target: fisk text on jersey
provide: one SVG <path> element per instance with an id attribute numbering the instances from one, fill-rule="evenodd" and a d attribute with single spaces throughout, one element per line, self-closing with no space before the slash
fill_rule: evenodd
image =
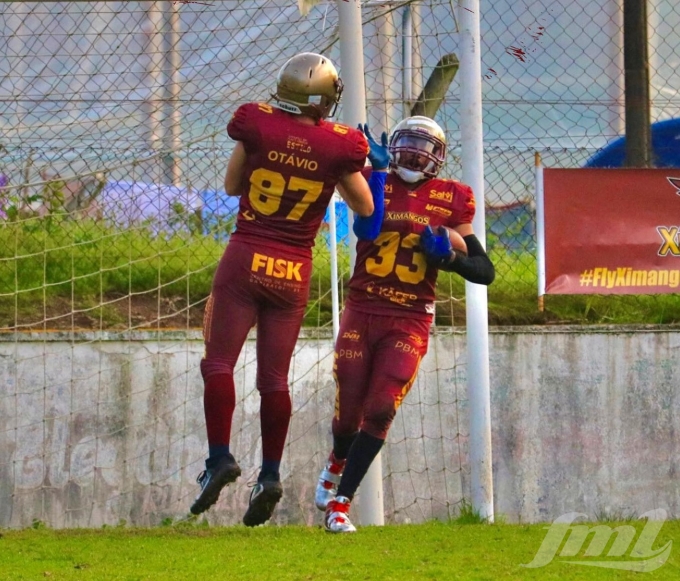
<path id="1" fill-rule="evenodd" d="M 302 281 L 302 277 L 300 271 L 303 263 L 299 262 L 295 262 L 280 258 L 276 259 L 259 253 L 254 253 L 250 269 L 254 272 L 260 272 L 264 269 L 265 274 L 277 278 L 283 278 L 290 280 Z"/>

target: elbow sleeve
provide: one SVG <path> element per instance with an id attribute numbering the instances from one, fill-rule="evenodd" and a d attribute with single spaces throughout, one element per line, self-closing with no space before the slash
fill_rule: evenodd
<path id="1" fill-rule="evenodd" d="M 495 280 L 495 268 L 478 239 L 474 234 L 472 234 L 464 237 L 468 250 L 468 256 L 457 253 L 452 261 L 440 270 L 456 273 L 472 283 L 484 285 L 489 285 Z"/>

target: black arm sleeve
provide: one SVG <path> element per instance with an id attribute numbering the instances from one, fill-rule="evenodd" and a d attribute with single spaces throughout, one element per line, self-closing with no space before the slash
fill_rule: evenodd
<path id="1" fill-rule="evenodd" d="M 446 265 L 440 267 L 440 270 L 457 273 L 467 280 L 476 284 L 489 285 L 495 280 L 495 269 L 493 264 L 490 260 L 480 242 L 473 233 L 464 237 L 468 250 L 468 255 L 465 256 L 460 253 L 455 253 L 454 259 Z"/>

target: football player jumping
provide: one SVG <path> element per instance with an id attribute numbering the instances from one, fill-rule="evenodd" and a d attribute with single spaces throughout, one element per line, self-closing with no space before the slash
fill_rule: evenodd
<path id="1" fill-rule="evenodd" d="M 334 416 L 332 422 L 333 448 L 318 480 L 315 501 L 318 508 L 325 511 L 325 529 L 335 534 L 356 531 L 349 517 L 350 504 L 363 478 L 382 447 L 399 406 L 413 384 L 421 361 L 427 351 L 429 331 L 435 311 L 435 284 L 439 270 L 454 272 L 477 284 L 490 285 L 495 278 L 495 269 L 473 231 L 472 222 L 476 208 L 471 187 L 455 181 L 437 177 L 446 157 L 445 134 L 436 122 L 426 117 L 412 116 L 395 125 L 388 144 L 386 133 L 378 144 L 364 126 L 371 150 L 368 156 L 375 172 L 389 169 L 384 194 L 384 218 L 380 224 L 372 217 L 355 219 L 354 230 L 358 237 L 356 262 L 335 348 L 334 375 L 337 387 Z"/>
<path id="2" fill-rule="evenodd" d="M 204 470 L 197 479 L 201 490 L 190 509 L 193 514 L 201 514 L 218 500 L 221 489 L 242 474 L 230 448 L 230 435 L 235 403 L 234 368 L 250 328 L 257 324 L 257 388 L 260 394 L 260 419 L 262 443 L 262 465 L 243 521 L 248 527 L 266 523 L 282 495 L 279 470 L 291 414 L 288 375 L 290 363 L 308 299 L 312 265 L 311 249 L 335 187 L 358 216 L 371 217 L 376 205 L 382 208 L 384 179 L 374 178 L 370 187 L 362 173 L 369 148 L 365 135 L 359 130 L 325 120 L 334 114 L 344 86 L 335 68 L 326 57 L 313 53 L 301 53 L 288 60 L 278 72 L 273 104 L 249 103 L 239 106 L 227 126 L 227 132 L 236 143 L 228 163 L 224 182 L 227 195 L 240 197 L 236 226 L 217 269 L 204 316 L 205 353 L 200 365 L 204 384 L 204 408 L 209 448 Z"/>

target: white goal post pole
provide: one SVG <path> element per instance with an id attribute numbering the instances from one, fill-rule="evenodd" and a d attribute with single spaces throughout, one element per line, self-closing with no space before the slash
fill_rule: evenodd
<path id="1" fill-rule="evenodd" d="M 539 310 L 543 311 L 546 279 L 545 244 L 544 198 L 544 191 L 543 168 L 540 153 L 535 152 L 535 190 L 536 212 L 536 229 L 537 251 L 538 291 L 538 300 Z"/>
<path id="2" fill-rule="evenodd" d="M 353 128 L 366 121 L 366 104 L 364 74 L 363 38 L 361 15 L 361 8 L 359 0 L 336 0 L 339 18 L 340 60 L 341 75 L 346 85 L 342 96 L 343 108 L 343 122 Z M 363 525 L 384 525 L 384 509 L 382 479 L 381 455 L 379 454 L 373 462 L 360 487 L 360 495 L 358 505 L 359 522 Z M 351 272 L 353 272 L 356 256 L 356 238 L 352 231 L 353 214 L 348 212 L 351 260 Z"/>
<path id="3" fill-rule="evenodd" d="M 471 473 L 471 502 L 473 510 L 490 523 L 494 519 L 492 462 L 488 331 L 488 306 L 486 286 L 466 282 L 467 352 L 467 381 L 469 404 L 469 454 Z M 482 109 L 480 15 L 480 0 L 458 0 L 458 19 L 460 35 L 461 138 L 462 180 L 472 187 L 476 200 L 476 211 L 473 223 L 474 230 L 481 243 L 486 246 Z"/>
<path id="4" fill-rule="evenodd" d="M 338 271 L 337 248 L 337 227 L 336 204 L 336 196 L 334 192 L 329 205 L 329 245 L 331 273 L 331 287 L 332 309 L 332 325 L 333 337 L 334 343 L 337 339 L 339 330 L 339 295 L 338 286 L 339 282 Z"/>
<path id="5" fill-rule="evenodd" d="M 180 41 L 182 34 L 181 28 L 180 7 L 179 3 L 173 1 L 168 7 L 169 13 L 169 26 L 168 59 L 170 71 L 168 81 L 168 92 L 171 109 L 170 118 L 170 139 L 169 148 L 172 152 L 169 162 L 173 186 L 182 187 L 182 169 L 180 163 L 181 135 L 181 64 Z"/>

